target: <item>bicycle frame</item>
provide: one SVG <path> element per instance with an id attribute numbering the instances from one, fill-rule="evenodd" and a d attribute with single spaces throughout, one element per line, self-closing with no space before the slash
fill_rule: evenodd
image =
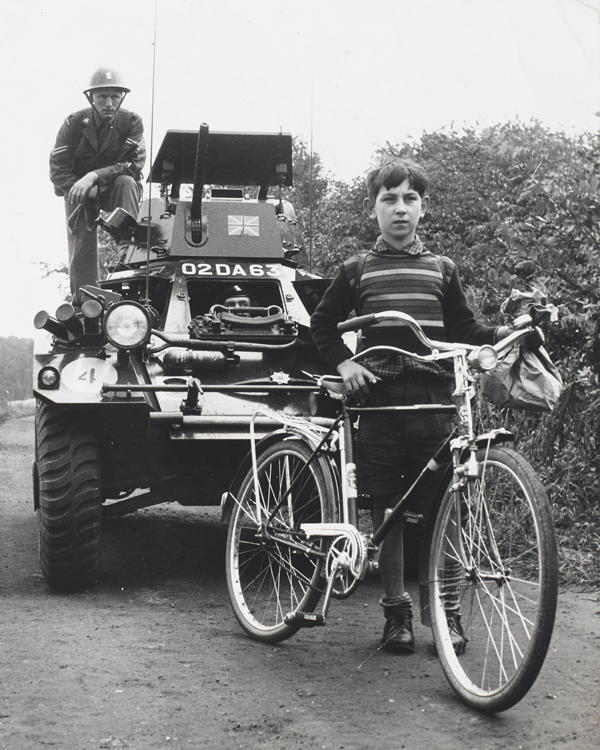
<path id="1" fill-rule="evenodd" d="M 267 540 L 275 536 L 278 542 L 308 554 L 323 555 L 310 541 L 316 538 L 345 538 L 349 552 L 336 560 L 328 578 L 319 624 L 324 624 L 339 567 L 359 581 L 375 566 L 376 551 L 392 528 L 404 515 L 417 487 L 427 473 L 438 471 L 452 459 L 452 489 L 458 489 L 469 478 L 480 476 L 481 470 L 475 455 L 482 443 L 489 445 L 513 438 L 503 427 L 481 435 L 474 434 L 472 403 L 475 391 L 471 369 L 485 370 L 479 363 L 482 350 L 489 356 L 493 348 L 495 363 L 497 355 L 531 332 L 531 326 L 517 331 L 493 347 L 451 344 L 429 340 L 415 321 L 403 313 L 377 313 L 377 319 L 401 319 L 432 352 L 426 356 L 391 347 L 373 347 L 352 357 L 357 361 L 374 352 L 389 351 L 398 352 L 424 362 L 452 359 L 454 363 L 455 380 L 452 405 L 440 404 L 420 404 L 404 406 L 372 407 L 351 404 L 347 395 L 340 391 L 340 377 L 324 376 L 317 381 L 321 389 L 340 402 L 341 412 L 336 419 L 292 417 L 264 410 L 256 410 L 250 424 L 252 461 L 256 502 L 256 515 L 263 535 Z M 375 411 L 389 411 L 455 413 L 457 418 L 456 429 L 439 448 L 378 529 L 372 536 L 365 536 L 358 529 L 356 466 L 354 460 L 353 420 L 361 414 Z M 273 519 L 294 490 L 294 482 L 289 486 L 267 518 L 263 518 L 259 495 L 257 463 L 258 459 L 254 422 L 260 416 L 267 416 L 282 423 L 282 434 L 301 438 L 311 446 L 312 454 L 304 470 L 321 451 L 337 455 L 337 469 L 339 476 L 339 496 L 336 501 L 340 516 L 339 523 L 305 523 L 300 526 L 305 539 L 285 537 L 272 526 Z M 357 318 L 340 325 L 355 324 L 361 319 Z"/>
<path id="2" fill-rule="evenodd" d="M 347 598 L 369 572 L 377 569 L 380 545 L 396 524 L 422 518 L 406 509 L 427 472 L 441 472 L 438 493 L 431 510 L 421 548 L 419 583 L 421 623 L 430 627 L 442 668 L 453 689 L 466 704 L 487 714 L 508 709 L 524 696 L 538 675 L 549 646 L 555 614 L 558 585 L 557 553 L 550 505 L 537 473 L 519 453 L 495 444 L 513 439 L 503 427 L 477 435 L 474 428 L 475 372 L 494 369 L 498 354 L 535 329 L 529 327 L 515 332 L 495 346 L 476 347 L 429 341 L 413 320 L 400 313 L 384 313 L 343 323 L 346 329 L 388 318 L 403 319 L 432 352 L 421 356 L 393 348 L 422 362 L 452 358 L 455 376 L 452 405 L 438 404 L 374 407 L 353 402 L 338 377 L 315 378 L 315 389 L 340 402 L 334 416 L 293 416 L 257 411 L 251 422 L 251 457 L 241 466 L 230 492 L 224 496 L 223 517 L 229 516 L 226 564 L 228 589 L 236 618 L 249 636 L 270 644 L 289 638 L 301 628 L 325 624 L 331 598 Z M 367 413 L 382 411 L 456 413 L 456 426 L 372 535 L 360 529 L 353 439 L 356 419 Z M 282 426 L 257 443 L 253 422 L 263 414 Z M 388 347 L 376 347 L 354 356 L 355 360 Z"/>

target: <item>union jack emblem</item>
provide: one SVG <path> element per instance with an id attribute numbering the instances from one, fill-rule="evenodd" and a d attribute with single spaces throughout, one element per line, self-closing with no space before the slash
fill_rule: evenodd
<path id="1" fill-rule="evenodd" d="M 228 215 L 228 234 L 231 236 L 250 236 L 257 237 L 260 235 L 259 226 L 259 216 L 233 215 Z"/>

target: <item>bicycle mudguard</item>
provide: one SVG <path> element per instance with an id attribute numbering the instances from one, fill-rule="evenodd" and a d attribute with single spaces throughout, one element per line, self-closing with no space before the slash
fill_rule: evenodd
<path id="1" fill-rule="evenodd" d="M 252 465 L 252 451 L 248 452 L 239 466 L 230 485 L 229 490 L 222 495 L 221 502 L 221 524 L 228 526 L 236 498 L 243 480 Z M 257 455 L 272 444 L 285 437 L 290 437 L 294 434 L 287 429 L 279 429 L 267 435 L 256 444 Z"/>
<path id="2" fill-rule="evenodd" d="M 250 450 L 243 459 L 236 472 L 228 490 L 221 496 L 221 524 L 228 526 L 232 511 L 243 480 L 252 466 L 252 451 Z M 283 439 L 290 439 L 303 440 L 313 451 L 317 446 L 317 438 L 311 439 L 306 435 L 289 428 L 290 427 L 283 427 L 270 433 L 257 442 L 255 447 L 256 455 L 259 456 L 271 445 Z M 333 464 L 331 466 L 332 475 L 337 483 L 337 473 Z"/>
<path id="3" fill-rule="evenodd" d="M 497 428 L 486 433 L 482 433 L 476 437 L 474 443 L 480 448 L 486 445 L 493 445 L 506 442 L 514 442 L 514 436 L 510 431 L 503 428 Z"/>

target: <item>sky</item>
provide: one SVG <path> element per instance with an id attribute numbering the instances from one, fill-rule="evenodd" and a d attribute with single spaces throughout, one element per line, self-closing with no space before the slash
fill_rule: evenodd
<path id="1" fill-rule="evenodd" d="M 4 96 L 0 124 L 0 169 L 3 272 L 0 290 L 0 336 L 33 337 L 33 317 L 40 308 L 52 313 L 64 299 L 54 280 L 43 278 L 39 263 L 64 263 L 67 253 L 62 199 L 55 196 L 48 175 L 48 158 L 61 123 L 69 113 L 87 106 L 82 92 L 96 68 L 107 65 L 121 71 L 131 88 L 125 106 L 143 116 L 149 153 L 156 154 L 167 129 L 196 129 L 205 121 L 213 131 L 290 132 L 310 143 L 332 178 L 349 181 L 365 173 L 378 144 L 418 139 L 423 132 L 533 118 L 553 129 L 569 132 L 594 131 L 600 123 L 600 0 L 104 0 L 98 4 L 75 0 L 32 0 L 5 5 L 1 12 L 3 40 L 0 52 Z"/>

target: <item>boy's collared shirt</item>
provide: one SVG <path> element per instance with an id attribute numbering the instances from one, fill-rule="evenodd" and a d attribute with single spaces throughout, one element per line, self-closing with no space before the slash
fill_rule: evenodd
<path id="1" fill-rule="evenodd" d="M 403 255 L 401 254 L 418 255 L 426 251 L 422 242 L 418 236 L 415 237 L 414 241 L 407 246 L 401 249 L 394 248 L 394 247 L 384 240 L 383 236 L 380 235 L 371 251 L 380 254 L 388 254 Z"/>

